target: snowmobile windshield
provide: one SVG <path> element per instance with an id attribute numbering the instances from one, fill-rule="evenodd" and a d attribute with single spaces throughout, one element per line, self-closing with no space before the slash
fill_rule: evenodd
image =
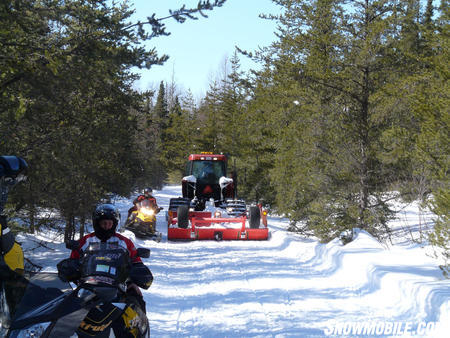
<path id="1" fill-rule="evenodd" d="M 37 308 L 40 306 L 57 298 L 68 291 L 72 291 L 72 287 L 68 282 L 64 282 L 59 278 L 57 273 L 47 272 L 28 272 L 23 276 L 19 276 L 13 281 L 11 281 L 12 285 L 5 285 L 5 290 L 7 294 L 10 316 L 14 318 L 22 315 L 33 309 Z"/>
<path id="2" fill-rule="evenodd" d="M 117 285 L 125 282 L 129 274 L 129 270 L 131 266 L 131 262 L 128 251 L 124 248 L 119 246 L 117 242 L 109 243 L 100 242 L 102 243 L 91 243 L 85 252 L 81 261 L 82 279 L 85 282 L 93 284 L 104 284 Z"/>
<path id="3" fill-rule="evenodd" d="M 153 206 L 153 205 L 150 200 L 146 199 L 145 199 L 140 202 L 139 203 L 139 208 L 152 208 Z"/>
<path id="4" fill-rule="evenodd" d="M 221 161 L 195 160 L 197 161 L 193 161 L 192 170 L 191 174 L 197 178 L 201 182 L 204 184 L 218 184 L 220 177 L 225 176 L 225 162 Z"/>

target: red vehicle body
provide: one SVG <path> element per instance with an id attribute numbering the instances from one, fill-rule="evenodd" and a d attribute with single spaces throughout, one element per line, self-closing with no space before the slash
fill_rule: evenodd
<path id="1" fill-rule="evenodd" d="M 236 177 L 231 178 L 227 177 L 227 156 L 222 154 L 203 153 L 199 154 L 190 154 L 186 169 L 186 175 L 182 181 L 182 198 L 171 199 L 167 216 L 168 222 L 168 240 L 198 240 L 205 239 L 228 240 L 267 240 L 269 235 L 266 213 L 262 208 L 261 204 L 247 208 L 244 201 L 236 199 Z"/>

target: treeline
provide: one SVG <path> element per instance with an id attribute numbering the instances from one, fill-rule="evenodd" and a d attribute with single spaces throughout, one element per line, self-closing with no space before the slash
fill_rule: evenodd
<path id="1" fill-rule="evenodd" d="M 126 195 L 134 188 L 145 185 L 159 186 L 166 182 L 179 182 L 188 153 L 202 151 L 222 152 L 230 155 L 230 165 L 238 171 L 238 195 L 246 200 L 262 202 L 273 210 L 290 218 L 292 230 L 328 241 L 346 230 L 359 226 L 383 240 L 391 234 L 387 223 L 395 216 L 390 202 L 400 199 L 424 201 L 436 213 L 437 221 L 431 240 L 449 254 L 450 233 L 448 219 L 450 200 L 448 173 L 449 158 L 448 1 L 345 0 L 273 0 L 281 9 L 280 14 L 265 17 L 278 23 L 277 41 L 257 51 L 235 53 L 201 100 L 196 101 L 190 92 L 179 92 L 174 84 L 161 83 L 160 87 L 140 94 L 131 88 L 136 76 L 130 69 L 163 62 L 165 58 L 143 48 L 141 42 L 166 32 L 162 26 L 146 34 L 144 26 L 127 23 L 131 13 L 126 6 L 115 7 L 105 1 L 81 1 L 11 1 L 1 7 L 0 43 L 2 50 L 0 62 L 1 152 L 22 155 L 31 164 L 30 180 L 16 192 L 15 205 L 35 215 L 38 207 L 55 207 L 68 219 L 87 217 L 92 204 L 108 192 Z M 241 53 L 259 62 L 260 68 L 247 73 L 240 70 L 239 60 Z M 150 27 L 159 22 L 149 16 Z"/>
<path id="2" fill-rule="evenodd" d="M 140 93 L 133 89 L 133 83 L 138 77 L 133 69 L 164 63 L 168 56 L 158 56 L 157 50 L 144 48 L 144 42 L 167 33 L 163 22 L 150 12 L 146 22 L 132 22 L 133 11 L 126 2 L 113 2 L 105 0 L 7 0 L 0 3 L 0 155 L 19 155 L 29 163 L 28 181 L 14 189 L 10 204 L 26 218 L 32 231 L 39 226 L 41 208 L 56 210 L 67 222 L 65 238 L 74 237 L 75 221 L 83 224 L 89 220 L 94 206 L 102 198 L 112 193 L 126 196 L 143 185 L 162 185 L 165 175 L 155 149 L 151 133 L 153 126 L 146 104 L 148 93 Z M 169 16 L 180 22 L 205 16 L 204 12 L 222 5 L 224 0 L 198 2 L 198 7 L 173 10 Z"/>
<path id="3" fill-rule="evenodd" d="M 295 1 L 276 0 L 282 14 L 265 18 L 278 21 L 277 41 L 253 53 L 240 51 L 260 63 L 260 70 L 244 74 L 240 71 L 238 54 L 234 54 L 225 73 L 211 85 L 204 98 L 194 108 L 188 95 L 177 97 L 161 117 L 165 116 L 164 166 L 181 170 L 187 153 L 200 150 L 215 151 L 231 154 L 231 166 L 235 164 L 239 174 L 239 195 L 251 201 L 260 201 L 291 220 L 291 230 L 316 236 L 325 242 L 354 227 L 363 228 L 382 240 L 388 238 L 392 232 L 387 223 L 395 216 L 391 203 L 398 199 L 423 201 L 436 213 L 437 221 L 431 240 L 448 252 L 450 236 L 448 218 L 450 199 L 448 174 L 449 166 L 449 77 L 448 0 L 437 3 L 416 0 L 398 1 L 355 0 L 350 2 L 337 0 Z M 163 85 L 159 91 L 158 102 L 165 90 Z"/>

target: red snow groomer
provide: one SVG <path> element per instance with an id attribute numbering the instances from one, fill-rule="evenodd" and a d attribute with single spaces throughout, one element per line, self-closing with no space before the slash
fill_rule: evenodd
<path id="1" fill-rule="evenodd" d="M 170 199 L 167 217 L 168 221 L 168 240 L 267 240 L 269 235 L 266 213 L 262 208 L 261 204 L 247 207 L 243 200 L 236 199 L 236 184 L 235 179 L 227 177 L 227 158 L 224 154 L 203 153 L 190 155 L 186 168 L 186 175 L 182 180 L 182 197 Z"/>

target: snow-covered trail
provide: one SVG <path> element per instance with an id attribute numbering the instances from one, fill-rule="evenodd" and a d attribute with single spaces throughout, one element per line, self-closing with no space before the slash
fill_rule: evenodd
<path id="1" fill-rule="evenodd" d="M 343 332 L 342 324 L 393 323 L 400 326 L 400 336 L 405 330 L 405 325 L 409 325 L 409 336 L 448 337 L 450 318 L 450 281 L 443 278 L 436 259 L 427 254 L 430 247 L 411 243 L 400 227 L 405 226 L 414 231 L 430 221 L 430 217 L 421 218 L 414 205 L 404 209 L 396 226 L 398 237 L 394 246 L 385 247 L 362 231 L 353 242 L 343 246 L 336 240 L 325 245 L 286 231 L 288 220 L 275 217 L 268 218 L 272 238 L 267 241 L 213 241 L 167 242 L 167 226 L 165 215 L 170 198 L 180 196 L 181 186 L 169 186 L 155 193 L 159 205 L 165 208 L 157 217 L 157 229 L 164 234 L 161 243 L 136 239 L 130 231 L 124 233 L 135 241 L 137 246 L 151 248 L 151 257 L 144 260 L 153 272 L 154 281 L 150 289 L 143 292 L 153 337 L 321 337 L 341 325 L 339 336 L 393 336 L 385 330 L 378 334 L 372 329 L 368 334 L 352 335 L 351 331 Z M 48 271 L 56 271 L 56 264 L 70 254 L 62 242 L 62 236 L 55 237 L 54 232 L 49 231 L 34 235 L 20 235 L 28 258 Z M 124 220 L 131 203 L 128 198 L 116 201 Z M 442 324 L 441 331 L 419 331 L 419 325 L 433 325 Z"/>
<path id="2" fill-rule="evenodd" d="M 302 238 L 286 231 L 288 220 L 273 217 L 268 220 L 272 235 L 269 241 L 221 241 L 168 242 L 165 215 L 162 211 L 158 216 L 157 227 L 163 234 L 163 242 L 136 240 L 137 245 L 152 248 L 151 258 L 147 262 L 155 277 L 152 287 L 144 292 L 153 337 L 169 336 L 174 337 L 198 336 L 205 337 L 222 336 L 243 337 L 324 336 L 326 329 L 335 323 L 356 322 L 411 322 L 413 327 L 421 322 L 448 322 L 450 311 L 450 280 L 444 280 L 435 260 L 425 255 L 423 249 L 416 245 L 403 245 L 386 248 L 362 231 L 355 241 L 343 247 L 337 240 L 324 245 L 312 240 Z M 167 210 L 169 198 L 180 195 L 180 187 L 167 187 L 156 193 L 158 204 Z"/>

